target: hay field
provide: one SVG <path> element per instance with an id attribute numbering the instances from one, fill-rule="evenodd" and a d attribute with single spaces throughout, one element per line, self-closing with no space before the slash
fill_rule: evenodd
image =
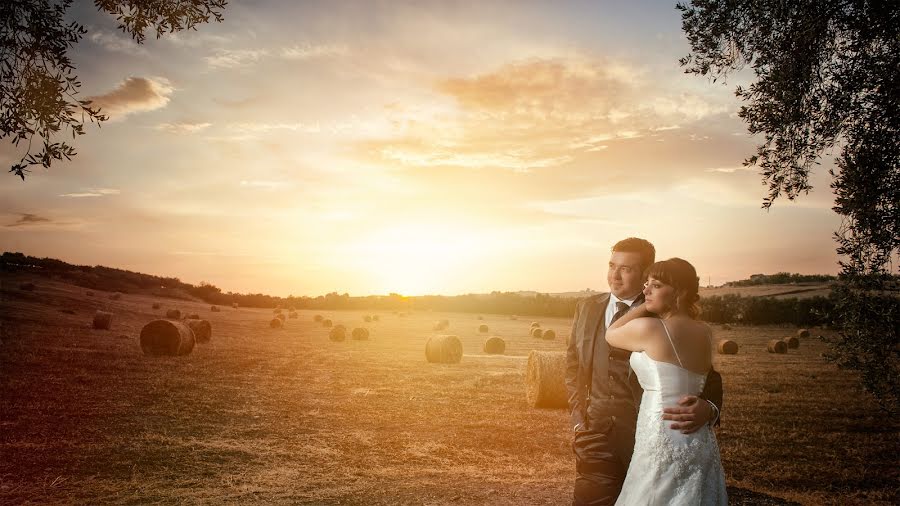
<path id="1" fill-rule="evenodd" d="M 524 369 L 529 350 L 563 351 L 570 320 L 525 316 L 514 322 L 505 315 L 414 312 L 404 317 L 387 312 L 301 311 L 281 329 L 269 329 L 272 309 L 225 308 L 214 314 L 206 304 L 126 294 L 114 301 L 102 292 L 87 298 L 84 289 L 52 281 L 3 275 L 0 295 L 0 503 L 124 503 L 493 504 L 570 504 L 574 467 L 567 416 L 562 410 L 532 410 L 525 404 Z M 739 328 L 718 333 L 741 344 L 740 354 L 716 359 L 724 378 L 726 402 L 719 438 L 733 504 L 889 504 L 898 502 L 898 423 L 883 416 L 860 392 L 853 378 L 822 360 L 823 344 L 805 339 L 799 349 L 778 357 L 764 352 L 766 340 L 789 334 L 790 328 Z M 136 338 L 142 325 L 173 307 L 213 322 L 212 339 L 185 357 L 144 357 Z M 435 320 L 451 321 L 446 333 L 460 336 L 465 353 L 460 364 L 429 364 L 423 350 Z M 312 320 L 317 313 L 349 328 L 365 325 L 371 332 L 368 341 L 330 342 L 327 329 Z M 493 356 L 482 353 L 481 322 L 506 341 L 506 355 Z M 535 320 L 559 334 L 554 342 L 529 337 L 529 323 Z M 114 312 L 110 331 L 90 328 L 97 309 Z M 34 280 L 35 291 L 18 290 L 19 283 Z M 380 314 L 380 322 L 364 323 L 365 314 Z"/>

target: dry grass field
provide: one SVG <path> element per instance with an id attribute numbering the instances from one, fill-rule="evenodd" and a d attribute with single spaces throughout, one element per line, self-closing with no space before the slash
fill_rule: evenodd
<path id="1" fill-rule="evenodd" d="M 329 342 L 328 330 L 313 321 L 314 312 L 302 311 L 282 329 L 269 329 L 272 310 L 223 308 L 214 314 L 206 304 L 126 294 L 114 301 L 101 291 L 88 298 L 82 288 L 46 280 L 4 275 L 0 303 L 0 503 L 131 503 L 528 504 L 569 504 L 574 472 L 567 415 L 561 410 L 529 409 L 524 396 L 525 357 L 531 349 L 563 351 L 570 320 L 492 315 L 415 312 L 405 317 L 380 311 L 381 322 L 363 323 L 364 312 L 319 312 L 336 323 L 370 328 L 369 341 Z M 886 417 L 861 392 L 853 376 L 823 361 L 821 342 L 808 338 L 785 356 L 765 353 L 766 340 L 793 332 L 785 328 L 737 328 L 717 333 L 741 344 L 739 355 L 716 358 L 725 384 L 725 410 L 718 434 L 733 504 L 898 504 L 899 423 Z M 182 358 L 149 358 L 142 355 L 137 339 L 141 326 L 174 307 L 212 321 L 213 339 Z M 427 364 L 423 347 L 435 320 L 448 318 L 451 332 L 462 339 L 465 355 L 458 365 Z M 507 341 L 506 356 L 486 356 L 480 347 L 489 335 L 500 335 Z M 555 341 L 536 340 L 527 334 L 533 319 L 560 334 Z M 92 330 L 90 321 L 97 308 L 114 312 L 111 330 Z M 35 281 L 35 291 L 19 290 L 22 281 Z M 490 326 L 488 335 L 477 332 L 481 322 Z"/>

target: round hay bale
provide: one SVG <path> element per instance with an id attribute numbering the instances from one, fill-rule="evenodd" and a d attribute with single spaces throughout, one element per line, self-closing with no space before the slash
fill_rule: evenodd
<path id="1" fill-rule="evenodd" d="M 181 311 L 177 309 L 168 309 L 166 313 L 166 318 L 173 319 L 180 319 L 181 317 Z"/>
<path id="2" fill-rule="evenodd" d="M 220 309 L 218 308 L 219 307 L 214 305 L 210 307 L 210 311 L 213 312 L 220 312 Z"/>
<path id="3" fill-rule="evenodd" d="M 482 320 L 484 319 L 482 315 L 478 315 L 477 318 L 477 320 Z"/>
<path id="4" fill-rule="evenodd" d="M 200 318 L 201 317 L 197 314 L 191 314 L 187 316 L 186 315 L 186 319 L 193 320 L 199 320 Z"/>
<path id="5" fill-rule="evenodd" d="M 510 320 L 518 320 L 518 316 L 516 315 L 511 315 L 510 318 Z"/>
<path id="6" fill-rule="evenodd" d="M 440 321 L 436 321 L 433 325 L 433 330 L 438 331 L 444 330 L 449 327 L 449 322 L 446 320 L 438 320 Z"/>
<path id="7" fill-rule="evenodd" d="M 298 318 L 298 317 L 297 313 L 293 312 L 291 313 L 289 313 L 288 317 L 292 319 L 294 319 Z"/>
<path id="8" fill-rule="evenodd" d="M 568 408 L 568 399 L 565 384 L 566 352 L 546 352 L 533 350 L 529 355 L 526 368 L 526 396 L 528 404 L 536 408 Z"/>
<path id="9" fill-rule="evenodd" d="M 738 344 L 734 341 L 726 339 L 719 339 L 717 343 L 717 350 L 718 354 L 729 355 L 737 354 L 739 350 Z"/>
<path id="10" fill-rule="evenodd" d="M 106 330 L 110 329 L 112 316 L 113 316 L 111 312 L 107 312 L 98 310 L 95 314 L 93 320 L 92 325 L 94 329 Z"/>
<path id="11" fill-rule="evenodd" d="M 283 327 L 283 321 L 275 316 L 270 322 L 270 328 L 277 329 L 279 329 Z"/>
<path id="12" fill-rule="evenodd" d="M 145 355 L 156 356 L 181 356 L 189 354 L 195 346 L 195 337 L 192 329 L 182 322 L 161 319 L 151 321 L 142 328 L 140 335 L 140 345 Z"/>
<path id="13" fill-rule="evenodd" d="M 279 315 L 277 314 L 282 314 L 282 310 L 280 308 L 276 308 L 274 311 L 274 314 Z"/>
<path id="14" fill-rule="evenodd" d="M 550 329 L 548 329 L 543 331 L 541 336 L 540 337 L 545 340 L 552 340 L 556 338 L 556 334 L 554 330 Z M 535 330 L 539 330 L 541 329 L 537 329 Z"/>
<path id="15" fill-rule="evenodd" d="M 160 309 L 161 306 L 160 303 L 153 303 L 151 307 L 153 308 L 151 309 Z"/>
<path id="16" fill-rule="evenodd" d="M 372 321 L 372 317 L 369 315 L 365 315 L 363 318 L 364 321 L 367 322 L 367 323 Z"/>
<path id="17" fill-rule="evenodd" d="M 732 330 L 732 327 L 728 324 L 723 324 L 721 328 L 724 330 Z"/>
<path id="18" fill-rule="evenodd" d="M 357 340 L 368 340 L 369 336 L 369 331 L 365 328 L 356 327 L 358 328 L 354 328 L 351 334 L 352 339 Z"/>
<path id="19" fill-rule="evenodd" d="M 542 338 L 542 334 L 543 332 L 541 328 L 537 327 L 533 327 L 531 330 L 531 336 L 538 339 Z"/>
<path id="20" fill-rule="evenodd" d="M 800 341 L 798 337 L 792 336 L 790 336 L 783 339 L 783 340 L 787 345 L 789 349 L 798 349 L 799 347 Z"/>
<path id="21" fill-rule="evenodd" d="M 380 321 L 380 316 L 378 315 L 372 315 L 372 321 Z"/>
<path id="22" fill-rule="evenodd" d="M 122 295 L 121 293 L 117 292 L 109 295 L 109 299 L 114 300 L 120 300 Z"/>
<path id="23" fill-rule="evenodd" d="M 505 350 L 505 341 L 501 337 L 497 336 L 492 336 L 485 341 L 483 348 L 484 353 L 489 354 L 504 354 Z"/>
<path id="24" fill-rule="evenodd" d="M 237 302 L 233 302 L 231 306 L 236 309 L 239 308 L 239 304 Z"/>
<path id="25" fill-rule="evenodd" d="M 775 353 L 782 354 L 787 353 L 788 347 L 787 343 L 782 340 L 775 339 L 769 341 L 767 345 L 767 351 L 770 353 Z"/>
<path id="26" fill-rule="evenodd" d="M 536 322 L 532 322 L 530 326 L 532 328 L 538 328 L 540 327 L 540 323 Z"/>
<path id="27" fill-rule="evenodd" d="M 332 320 L 328 319 L 323 319 L 322 322 L 323 327 L 328 328 L 332 327 L 333 323 Z"/>
<path id="28" fill-rule="evenodd" d="M 86 296 L 91 297 L 95 296 L 94 295 L 94 292 L 89 290 L 87 291 L 86 292 Z"/>
<path id="29" fill-rule="evenodd" d="M 463 353 L 462 344 L 458 337 L 454 335 L 442 335 L 438 336 L 434 336 L 428 339 L 425 352 L 427 361 L 433 363 L 456 363 L 460 362 Z"/>
<path id="30" fill-rule="evenodd" d="M 323 316 L 318 314 L 314 316 L 314 321 L 317 322 L 322 322 L 323 320 Z"/>
<path id="31" fill-rule="evenodd" d="M 346 338 L 346 327 L 340 324 L 335 326 L 330 330 L 329 335 L 329 339 L 333 341 L 344 341 Z"/>
<path id="32" fill-rule="evenodd" d="M 189 328 L 193 331 L 195 338 L 198 343 L 206 343 L 210 341 L 212 328 L 209 321 L 201 319 L 190 319 L 186 321 Z"/>
<path id="33" fill-rule="evenodd" d="M 808 338 L 810 337 L 810 333 L 808 329 L 800 329 L 796 332 L 796 336 L 799 338 Z"/>
<path id="34" fill-rule="evenodd" d="M 27 282 L 19 285 L 20 290 L 30 291 L 34 291 L 36 287 L 35 283 Z"/>
<path id="35" fill-rule="evenodd" d="M 480 324 L 482 325 L 479 325 L 478 330 L 481 333 L 486 333 L 490 330 L 489 329 L 488 325 L 484 324 Z"/>
<path id="36" fill-rule="evenodd" d="M 286 319 L 286 317 L 284 314 L 280 313 L 276 315 L 275 314 L 275 318 L 280 319 L 283 323 Z"/>

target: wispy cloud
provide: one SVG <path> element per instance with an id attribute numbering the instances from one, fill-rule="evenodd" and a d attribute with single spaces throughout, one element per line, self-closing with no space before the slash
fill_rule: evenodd
<path id="1" fill-rule="evenodd" d="M 305 44 L 296 45 L 282 48 L 280 52 L 280 56 L 286 59 L 303 60 L 327 57 L 336 57 L 348 55 L 349 51 L 347 47 L 342 45 L 316 44 L 305 43 Z"/>
<path id="2" fill-rule="evenodd" d="M 167 79 L 160 77 L 147 78 L 141 77 L 129 77 L 108 93 L 90 98 L 93 107 L 100 107 L 102 113 L 109 115 L 111 119 L 121 119 L 130 114 L 158 109 L 166 106 L 170 99 L 170 95 L 174 92 L 174 88 Z"/>
<path id="3" fill-rule="evenodd" d="M 111 32 L 100 30 L 92 33 L 90 37 L 91 42 L 110 51 L 123 53 L 134 56 L 147 56 L 149 53 L 146 48 L 140 45 L 130 38 Z"/>
<path id="4" fill-rule="evenodd" d="M 174 134 L 191 134 L 199 132 L 211 126 L 213 124 L 206 122 L 201 123 L 199 122 L 177 122 L 175 123 L 163 123 L 156 125 L 155 129 L 158 130 Z"/>
<path id="5" fill-rule="evenodd" d="M 19 219 L 11 223 L 5 225 L 5 227 L 25 227 L 33 225 L 42 224 L 48 224 L 53 221 L 48 218 L 44 217 L 34 214 L 26 213 L 21 213 Z"/>
<path id="6" fill-rule="evenodd" d="M 271 190 L 281 189 L 290 186 L 290 183 L 286 181 L 262 180 L 243 180 L 239 183 L 241 187 L 253 188 Z"/>
<path id="7" fill-rule="evenodd" d="M 244 122 L 242 123 L 233 123 L 228 126 L 229 130 L 235 131 L 240 133 L 257 134 L 268 133 L 268 132 L 281 130 L 285 131 L 309 133 L 321 133 L 322 127 L 316 123 L 304 123 L 300 122 L 290 123 L 274 123 L 252 122 Z"/>
<path id="8" fill-rule="evenodd" d="M 61 194 L 60 197 L 77 198 L 85 198 L 100 197 L 110 195 L 115 195 L 120 194 L 120 189 L 104 188 L 96 188 L 94 189 L 89 189 L 83 192 Z"/>
<path id="9" fill-rule="evenodd" d="M 245 67 L 256 63 L 265 56 L 269 54 L 268 50 L 262 49 L 240 49 L 234 50 L 220 49 L 214 55 L 205 57 L 205 60 L 210 67 L 214 68 L 225 69 Z"/>
<path id="10" fill-rule="evenodd" d="M 751 167 L 739 166 L 735 166 L 733 167 L 723 167 L 709 168 L 705 169 L 705 172 L 730 173 L 729 174 L 741 171 L 750 171 L 755 170 Z"/>
<path id="11" fill-rule="evenodd" d="M 210 67 L 217 69 L 231 69 L 252 66 L 269 57 L 278 57 L 289 60 L 308 60 L 339 57 L 349 55 L 349 50 L 346 46 L 337 44 L 321 44 L 303 43 L 272 50 L 264 49 L 220 49 L 210 56 L 205 57 L 205 60 Z"/>

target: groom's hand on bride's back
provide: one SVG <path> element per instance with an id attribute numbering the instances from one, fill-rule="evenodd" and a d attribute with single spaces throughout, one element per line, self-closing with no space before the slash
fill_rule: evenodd
<path id="1" fill-rule="evenodd" d="M 669 426 L 674 430 L 679 430 L 686 435 L 695 432 L 713 420 L 714 413 L 710 403 L 700 397 L 689 395 L 681 398 L 678 403 L 678 406 L 670 407 L 665 407 L 663 411 L 663 419 L 675 422 Z"/>

